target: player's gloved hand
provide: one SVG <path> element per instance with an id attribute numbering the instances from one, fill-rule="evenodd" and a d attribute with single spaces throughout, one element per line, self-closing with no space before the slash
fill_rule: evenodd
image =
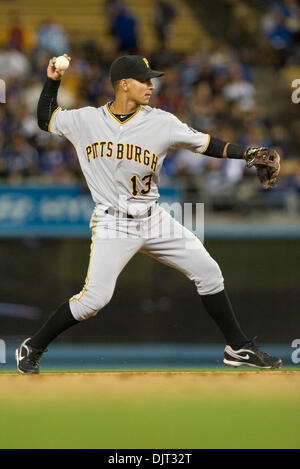
<path id="1" fill-rule="evenodd" d="M 260 181 L 263 188 L 268 189 L 274 184 L 279 174 L 280 170 L 280 156 L 276 150 L 263 147 L 249 147 L 246 151 L 244 157 L 246 161 L 246 165 L 249 169 L 253 166 L 256 166 L 257 176 Z"/>

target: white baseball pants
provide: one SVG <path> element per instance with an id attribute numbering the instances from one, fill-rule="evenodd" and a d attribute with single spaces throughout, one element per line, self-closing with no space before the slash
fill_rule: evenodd
<path id="1" fill-rule="evenodd" d="M 117 278 L 122 270 L 133 256 L 139 251 L 144 252 L 155 259 L 180 271 L 195 283 L 199 295 L 209 295 L 217 293 L 224 289 L 224 281 L 218 264 L 214 261 L 198 238 L 191 232 L 176 221 L 161 207 L 157 204 L 150 217 L 135 219 L 121 219 L 109 214 L 104 213 L 104 209 L 96 208 L 90 224 L 93 233 L 92 239 L 89 265 L 84 287 L 81 292 L 70 298 L 70 309 L 75 319 L 80 321 L 96 315 L 110 300 L 113 294 Z"/>

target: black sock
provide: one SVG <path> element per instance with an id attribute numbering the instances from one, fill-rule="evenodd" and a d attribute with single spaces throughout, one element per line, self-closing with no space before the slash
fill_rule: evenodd
<path id="1" fill-rule="evenodd" d="M 210 295 L 201 295 L 201 298 L 208 314 L 212 317 L 220 329 L 224 336 L 226 341 L 226 344 L 231 346 L 235 349 L 237 349 L 250 340 L 245 335 L 241 329 L 236 318 L 231 303 L 224 289 L 223 291 L 216 294 Z"/>
<path id="2" fill-rule="evenodd" d="M 41 350 L 46 349 L 49 343 L 57 337 L 61 333 L 72 326 L 79 323 L 73 316 L 70 309 L 69 301 L 64 303 L 53 313 L 36 334 L 32 336 L 28 342 L 29 345 L 37 349 Z"/>

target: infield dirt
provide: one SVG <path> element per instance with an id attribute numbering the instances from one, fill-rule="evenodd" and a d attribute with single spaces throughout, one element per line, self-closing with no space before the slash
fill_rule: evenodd
<path id="1" fill-rule="evenodd" d="M 197 396 L 216 391 L 230 392 L 231 395 L 253 395 L 260 394 L 266 397 L 283 396 L 299 397 L 300 387 L 300 371 L 252 371 L 238 371 L 177 372 L 112 372 L 90 373 L 42 373 L 37 376 L 27 376 L 16 374 L 0 375 L 1 388 L 0 393 L 1 398 L 12 399 L 22 399 L 22 393 L 29 393 L 32 397 L 44 399 L 46 397 L 61 397 L 76 398 L 87 394 L 100 392 L 108 397 L 113 397 L 123 399 L 126 394 L 130 395 L 134 392 L 139 396 L 157 396 L 170 398 L 174 395 L 178 396 L 187 393 L 191 396 Z"/>

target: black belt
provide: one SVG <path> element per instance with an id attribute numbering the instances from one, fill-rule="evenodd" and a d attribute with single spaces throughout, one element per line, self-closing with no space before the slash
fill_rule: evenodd
<path id="1" fill-rule="evenodd" d="M 109 215 L 116 216 L 122 218 L 127 218 L 131 219 L 148 217 L 151 216 L 152 211 L 153 207 L 150 207 L 146 213 L 142 215 L 134 216 L 128 213 L 121 212 L 113 209 L 111 207 L 105 210 L 106 215 L 107 214 L 111 214 Z"/>

